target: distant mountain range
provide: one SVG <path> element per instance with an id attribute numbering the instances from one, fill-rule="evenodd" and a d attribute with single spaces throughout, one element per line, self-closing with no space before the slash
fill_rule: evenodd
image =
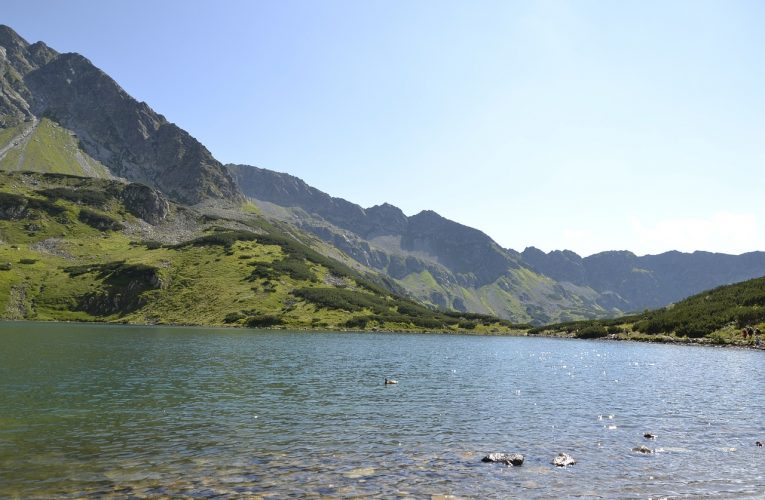
<path id="1" fill-rule="evenodd" d="M 294 238 L 384 284 L 391 290 L 435 308 L 499 316 L 517 322 L 543 323 L 609 316 L 665 305 L 708 288 L 765 275 L 765 254 L 758 252 L 737 256 L 697 252 L 693 254 L 670 252 L 663 255 L 638 257 L 628 252 L 606 252 L 585 258 L 568 251 L 542 252 L 532 247 L 520 252 L 503 248 L 481 231 L 449 220 L 429 210 L 409 217 L 395 206 L 387 204 L 366 208 L 317 190 L 294 176 L 246 165 L 222 165 L 191 135 L 127 94 L 117 83 L 79 54 L 60 54 L 40 41 L 31 45 L 7 26 L 0 26 L 0 169 L 8 171 L 36 171 L 121 180 L 146 184 L 177 204 L 193 207 L 214 218 L 221 211 L 284 226 Z M 191 228 L 176 235 L 197 236 Z"/>
<path id="2" fill-rule="evenodd" d="M 697 251 L 692 253 L 672 251 L 656 255 L 637 256 L 629 251 L 607 251 L 583 258 L 571 251 L 556 251 L 545 253 L 531 246 L 521 253 L 522 261 L 536 271 L 557 280 L 592 288 L 602 294 L 614 293 L 626 302 L 628 311 L 639 311 L 662 307 L 694 294 L 722 285 L 740 282 L 765 275 L 765 252 L 758 251 L 735 256 L 726 254 Z"/>

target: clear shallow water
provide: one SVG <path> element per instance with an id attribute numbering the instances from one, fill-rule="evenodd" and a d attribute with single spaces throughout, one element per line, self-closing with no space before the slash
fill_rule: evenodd
<path id="1" fill-rule="evenodd" d="M 662 496 L 765 497 L 765 448 L 755 448 L 755 440 L 765 441 L 765 353 L 725 349 L 549 339 L 423 335 L 307 333 L 32 323 L 0 323 L 0 497 L 159 496 L 219 497 L 266 496 L 365 496 L 565 497 L 569 496 L 636 497 Z M 479 462 L 490 451 L 521 452 L 527 457 L 523 466 L 514 468 Z M 562 450 L 579 460 L 573 468 L 557 469 L 549 461 Z M 642 443 L 658 451 L 646 457 L 630 451 Z M 399 380 L 398 386 L 383 386 L 385 376 Z M 658 435 L 655 441 L 643 441 L 646 430 Z"/>

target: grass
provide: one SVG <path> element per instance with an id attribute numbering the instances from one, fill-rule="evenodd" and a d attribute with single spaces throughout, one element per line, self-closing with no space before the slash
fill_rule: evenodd
<path id="1" fill-rule="evenodd" d="M 85 176 L 109 177 L 108 170 L 98 162 L 88 156 L 80 150 L 78 140 L 67 130 L 48 119 L 43 118 L 31 134 L 24 146 L 12 149 L 0 163 L 0 169 L 14 171 L 30 171 L 58 173 Z M 15 134 L 5 131 L 0 137 L 0 145 L 5 145 L 10 139 L 21 131 L 25 125 L 15 128 Z M 83 162 L 88 169 L 83 168 Z"/>
<path id="2" fill-rule="evenodd" d="M 260 209 L 254 202 L 247 200 L 242 205 L 241 210 L 246 213 L 258 215 L 262 214 Z"/>
<path id="3" fill-rule="evenodd" d="M 11 270 L 0 271 L 0 317 L 45 320 L 67 320 L 142 323 L 247 326 L 310 329 L 382 329 L 416 331 L 434 330 L 507 333 L 516 331 L 509 323 L 490 318 L 473 319 L 446 315 L 394 295 L 347 266 L 325 256 L 291 238 L 275 226 L 252 215 L 251 230 L 234 230 L 219 226 L 227 221 L 199 219 L 199 233 L 181 245 L 139 244 L 122 230 L 133 221 L 119 201 L 117 182 L 38 173 L 36 185 L 22 182 L 31 174 L 0 174 L 0 196 L 17 204 L 23 198 L 29 209 L 17 220 L 0 220 L 0 263 L 11 262 Z M 46 250 L 56 238 L 55 251 Z"/>
<path id="4" fill-rule="evenodd" d="M 18 125 L 18 126 L 0 129 L 0 147 L 4 146 L 24 130 L 25 125 Z"/>

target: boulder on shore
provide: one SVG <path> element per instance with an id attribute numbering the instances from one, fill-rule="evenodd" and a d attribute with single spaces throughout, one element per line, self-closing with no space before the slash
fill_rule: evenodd
<path id="1" fill-rule="evenodd" d="M 552 464 L 559 467 L 564 467 L 576 464 L 576 461 L 569 455 L 565 453 L 560 453 L 553 459 Z"/>
<path id="2" fill-rule="evenodd" d="M 483 456 L 482 462 L 503 463 L 507 465 L 514 466 L 519 466 L 523 464 L 524 458 L 523 454 L 515 453 L 502 453 L 494 452 L 496 453 L 491 453 L 484 457 Z"/>

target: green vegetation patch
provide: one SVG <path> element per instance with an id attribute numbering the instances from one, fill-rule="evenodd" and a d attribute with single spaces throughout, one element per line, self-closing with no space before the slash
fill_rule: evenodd
<path id="1" fill-rule="evenodd" d="M 201 236 L 189 241 L 178 244 L 173 248 L 182 248 L 190 246 L 221 246 L 228 249 L 232 247 L 237 241 L 252 241 L 257 239 L 258 235 L 250 231 L 238 230 L 229 230 L 216 228 L 209 234 Z"/>
<path id="2" fill-rule="evenodd" d="M 77 308 L 95 316 L 107 316 L 115 314 L 123 315 L 139 309 L 146 304 L 146 299 L 141 295 L 146 291 L 160 288 L 162 283 L 157 268 L 144 264 L 129 264 L 121 261 L 102 264 L 71 266 L 63 269 L 72 277 L 76 277 L 94 272 L 106 287 L 102 290 L 87 293 L 79 298 L 77 302 Z"/>
<path id="3" fill-rule="evenodd" d="M 302 260 L 293 256 L 288 256 L 287 258 L 269 263 L 259 262 L 254 262 L 249 264 L 255 268 L 248 278 L 249 280 L 262 279 L 277 279 L 282 275 L 287 275 L 296 280 L 316 281 L 316 276 L 314 272 L 308 264 L 306 260 Z"/>
<path id="4" fill-rule="evenodd" d="M 739 335 L 740 329 L 765 323 L 765 277 L 736 284 L 723 286 L 688 298 L 668 307 L 635 315 L 612 319 L 569 322 L 530 329 L 529 334 L 547 333 L 572 335 L 581 338 L 595 338 L 609 335 L 637 340 L 676 341 L 684 339 L 703 339 L 708 342 L 720 344 L 735 343 L 749 343 Z"/>
<path id="5" fill-rule="evenodd" d="M 80 204 L 83 204 L 98 208 L 104 208 L 113 197 L 103 191 L 88 189 L 73 189 L 65 187 L 57 187 L 41 190 L 38 192 L 51 200 L 63 199 Z"/>
<path id="6" fill-rule="evenodd" d="M 101 231 L 116 231 L 124 229 L 124 225 L 122 223 L 110 216 L 87 208 L 82 208 L 79 213 L 78 218 L 81 222 Z"/>
<path id="7" fill-rule="evenodd" d="M 48 200 L 34 198 L 16 194 L 4 192 L 0 192 L 0 219 L 5 220 L 16 220 L 28 217 L 30 209 L 46 213 L 50 215 L 58 215 L 65 211 L 64 208 Z"/>
<path id="8" fill-rule="evenodd" d="M 44 117 L 23 143 L 9 151 L 0 163 L 0 168 L 7 170 L 46 172 L 87 176 L 108 177 L 108 172 L 104 166 L 86 155 L 80 148 L 79 140 L 70 132 Z"/>
<path id="9" fill-rule="evenodd" d="M 633 329 L 641 333 L 650 334 L 673 332 L 678 335 L 693 338 L 705 337 L 728 325 L 734 325 L 739 328 L 765 321 L 765 277 L 737 284 L 725 286 L 688 298 L 671 307 L 645 313 L 634 323 Z"/>
<path id="10" fill-rule="evenodd" d="M 323 308 L 343 310 L 351 312 L 369 309 L 379 314 L 384 314 L 390 311 L 388 303 L 381 297 L 367 293 L 340 288 L 324 287 L 317 287 L 315 288 L 302 288 L 294 290 L 292 293 L 296 296 Z"/>

